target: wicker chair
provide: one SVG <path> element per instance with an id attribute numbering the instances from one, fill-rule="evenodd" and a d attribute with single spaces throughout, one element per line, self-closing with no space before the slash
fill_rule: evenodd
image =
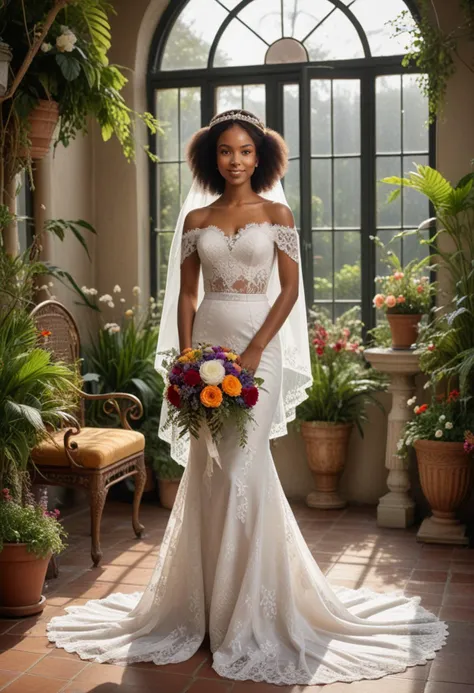
<path id="1" fill-rule="evenodd" d="M 31 452 L 33 484 L 76 487 L 86 490 L 90 496 L 91 528 L 91 554 L 94 566 L 98 565 L 102 556 L 100 544 L 100 523 L 108 491 L 111 486 L 130 476 L 135 476 L 135 488 L 132 515 L 132 524 L 136 536 L 140 537 L 144 528 L 139 521 L 139 508 L 146 480 L 146 472 L 144 458 L 144 438 L 142 434 L 131 429 L 128 419 L 138 420 L 144 412 L 141 403 L 134 395 L 122 393 L 91 395 L 80 391 L 80 410 L 77 415 L 80 426 L 55 432 L 52 440 L 45 441 Z M 70 312 L 59 302 L 48 300 L 35 307 L 31 313 L 39 330 L 52 333 L 45 338 L 44 347 L 49 349 L 57 359 L 70 364 L 77 364 L 80 354 L 80 341 L 77 326 Z M 104 410 L 108 415 L 119 414 L 122 429 L 84 427 L 84 400 L 104 400 Z M 119 400 L 130 400 L 131 404 L 126 408 L 120 406 Z"/>

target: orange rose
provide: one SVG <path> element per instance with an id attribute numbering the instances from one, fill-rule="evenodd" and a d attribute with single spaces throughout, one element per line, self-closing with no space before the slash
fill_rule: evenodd
<path id="1" fill-rule="evenodd" d="M 222 382 L 222 388 L 225 393 L 229 396 L 236 397 L 240 395 L 242 390 L 242 386 L 239 380 L 235 376 L 231 375 L 226 375 Z"/>
<path id="2" fill-rule="evenodd" d="M 203 405 L 210 408 L 215 408 L 219 407 L 222 402 L 223 398 L 222 392 L 218 386 L 208 385 L 202 390 L 200 395 L 200 399 Z"/>

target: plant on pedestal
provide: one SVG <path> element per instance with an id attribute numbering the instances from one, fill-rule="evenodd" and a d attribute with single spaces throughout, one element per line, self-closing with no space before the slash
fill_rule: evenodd
<path id="1" fill-rule="evenodd" d="M 327 508 L 345 507 L 345 501 L 340 498 L 337 489 L 339 478 L 344 468 L 350 435 L 355 424 L 363 436 L 363 426 L 367 419 L 366 409 L 370 403 L 381 407 L 374 394 L 387 388 L 386 377 L 369 368 L 362 358 L 361 331 L 362 323 L 357 318 L 358 308 L 353 308 L 345 313 L 334 322 L 326 314 L 311 310 L 309 325 L 310 348 L 313 380 L 311 388 L 307 390 L 308 398 L 298 406 L 296 413 L 301 433 L 305 441 L 309 465 L 314 477 L 316 489 L 308 495 L 306 502 L 310 507 Z"/>

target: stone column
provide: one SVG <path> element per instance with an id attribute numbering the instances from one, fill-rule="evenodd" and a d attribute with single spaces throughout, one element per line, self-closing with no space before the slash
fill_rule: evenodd
<path id="1" fill-rule="evenodd" d="M 392 394 L 392 406 L 388 418 L 388 424 L 386 448 L 385 465 L 389 471 L 387 481 L 389 492 L 379 499 L 377 514 L 377 524 L 382 527 L 405 528 L 413 524 L 414 520 L 414 509 L 415 505 L 408 493 L 410 486 L 409 476 L 406 461 L 400 459 L 397 455 L 397 444 L 407 421 L 411 418 L 411 411 L 406 402 L 412 397 L 415 389 L 414 375 L 419 372 L 418 357 L 412 350 L 398 350 L 374 348 L 365 350 L 365 357 L 374 368 L 382 372 L 389 374 L 391 381 L 389 390 Z"/>

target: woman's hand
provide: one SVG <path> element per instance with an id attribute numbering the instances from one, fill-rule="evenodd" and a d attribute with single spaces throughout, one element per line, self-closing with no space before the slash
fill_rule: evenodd
<path id="1" fill-rule="evenodd" d="M 263 351 L 262 348 L 255 345 L 249 344 L 249 346 L 244 350 L 240 356 L 240 363 L 241 367 L 248 370 L 254 374 L 259 366 Z"/>

